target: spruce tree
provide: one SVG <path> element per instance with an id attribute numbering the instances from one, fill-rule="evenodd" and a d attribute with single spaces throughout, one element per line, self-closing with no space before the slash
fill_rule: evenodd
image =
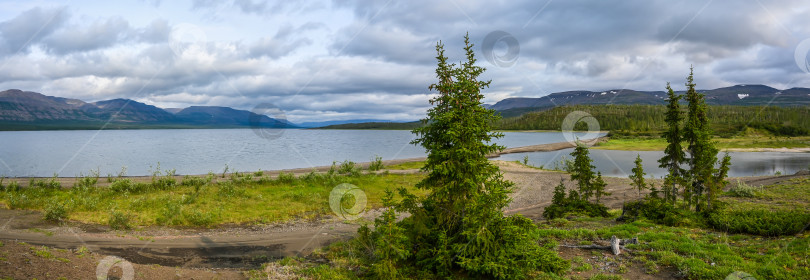
<path id="1" fill-rule="evenodd" d="M 707 192 L 706 186 L 713 177 L 715 170 L 714 166 L 717 160 L 718 149 L 716 148 L 711 140 L 711 131 L 708 123 L 708 119 L 704 95 L 696 91 L 693 75 L 693 68 L 690 68 L 690 73 L 687 79 L 687 90 L 685 97 L 688 104 L 687 116 L 684 128 L 683 138 L 688 144 L 687 149 L 689 153 L 688 163 L 689 167 L 689 173 L 688 180 L 689 195 L 687 201 L 687 205 L 695 205 L 696 211 L 701 211 L 705 199 L 704 192 Z"/>
<path id="2" fill-rule="evenodd" d="M 439 94 L 431 100 L 432 106 L 423 122 L 424 126 L 412 131 L 419 137 L 412 143 L 422 145 L 429 153 L 423 169 L 428 175 L 415 186 L 429 192 L 424 198 L 418 198 L 400 189 L 400 193 L 405 197 L 400 208 L 411 213 L 410 217 L 403 219 L 402 223 L 413 245 L 413 261 L 420 267 L 449 278 L 453 269 L 464 269 L 468 274 L 501 279 L 524 278 L 530 271 L 539 270 L 558 272 L 568 268 L 568 263 L 554 253 L 540 246 L 537 241 L 537 227 L 528 219 L 520 215 L 504 216 L 503 209 L 510 201 L 509 196 L 513 183 L 505 180 L 498 167 L 489 161 L 485 155 L 504 148 L 492 142 L 503 135 L 492 131 L 492 125 L 498 118 L 493 110 L 483 108 L 481 90 L 489 86 L 490 82 L 477 80 L 485 69 L 477 65 L 469 37 L 465 35 L 466 60 L 458 65 L 448 63 L 448 59 L 444 54 L 444 46 L 439 42 L 436 47 L 438 64 L 436 71 L 437 82 L 428 87 Z"/>
<path id="3" fill-rule="evenodd" d="M 713 210 L 713 203 L 716 199 L 718 193 L 722 192 L 723 188 L 727 185 L 726 179 L 731 163 L 731 158 L 727 151 L 721 161 L 721 162 L 719 167 L 715 170 L 715 173 L 712 179 L 712 182 L 709 188 L 709 192 L 707 202 L 707 210 Z"/>
<path id="4" fill-rule="evenodd" d="M 646 174 L 643 169 L 642 160 L 638 154 L 634 162 L 636 166 L 631 170 L 632 174 L 628 176 L 631 180 L 631 184 L 636 188 L 638 192 L 638 196 L 640 196 L 641 191 L 647 187 L 644 176 Z"/>
<path id="5" fill-rule="evenodd" d="M 607 183 L 602 178 L 601 171 L 596 173 L 598 174 L 597 175 L 592 183 L 593 192 L 596 200 L 596 204 L 600 204 L 600 200 L 602 196 L 607 196 L 611 194 L 611 193 L 605 191 Z"/>
<path id="6" fill-rule="evenodd" d="M 565 204 L 566 197 L 564 181 L 561 177 L 560 183 L 555 187 L 553 194 L 552 200 L 552 204 L 557 205 L 561 205 Z"/>
<path id="7" fill-rule="evenodd" d="M 572 168 L 569 170 L 571 179 L 577 182 L 579 189 L 578 193 L 581 199 L 587 202 L 593 194 L 592 180 L 595 178 L 593 170 L 596 167 L 591 164 L 592 160 L 589 156 L 589 149 L 582 143 L 578 141 L 574 150 L 570 155 L 574 157 Z"/>
<path id="8" fill-rule="evenodd" d="M 660 168 L 668 170 L 662 190 L 666 201 L 675 202 L 677 198 L 677 185 L 682 185 L 685 172 L 680 165 L 685 162 L 685 154 L 681 145 L 682 138 L 681 123 L 683 119 L 679 101 L 682 96 L 676 94 L 668 82 L 666 87 L 668 92 L 667 99 L 668 103 L 665 118 L 667 129 L 662 135 L 668 143 L 665 149 L 663 157 L 658 160 Z"/>

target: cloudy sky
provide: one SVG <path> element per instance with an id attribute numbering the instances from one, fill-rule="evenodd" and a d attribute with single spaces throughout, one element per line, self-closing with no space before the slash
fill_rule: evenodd
<path id="1" fill-rule="evenodd" d="M 118 98 L 128 98 L 165 108 L 204 105 L 228 106 L 249 110 L 264 102 L 279 106 L 293 122 L 352 119 L 416 120 L 424 115 L 431 94 L 426 87 L 433 82 L 435 43 L 442 40 L 452 61 L 461 60 L 462 36 L 468 31 L 479 55 L 479 63 L 488 69 L 482 78 L 494 80 L 484 99 L 489 104 L 508 97 L 540 97 L 556 91 L 617 89 L 662 90 L 668 80 L 681 89 L 690 64 L 695 66 L 698 88 L 713 88 L 741 84 L 766 84 L 777 88 L 810 87 L 810 71 L 806 68 L 810 46 L 810 5 L 804 0 L 678 1 L 572 1 L 568 0 L 490 1 L 438 0 L 326 1 L 198 0 L 184 1 L 136 0 L 104 1 L 0 1 L 0 90 L 14 88 L 91 101 Z"/>

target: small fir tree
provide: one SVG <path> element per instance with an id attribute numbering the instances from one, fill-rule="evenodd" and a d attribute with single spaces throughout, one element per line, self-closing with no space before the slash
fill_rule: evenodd
<path id="1" fill-rule="evenodd" d="M 587 201 L 593 196 L 593 191 L 592 182 L 595 176 L 593 169 L 596 167 L 591 164 L 592 160 L 589 156 L 589 150 L 584 144 L 578 141 L 574 150 L 570 155 L 574 157 L 573 164 L 570 171 L 571 180 L 577 181 L 579 189 L 579 195 L 581 199 Z"/>
<path id="2" fill-rule="evenodd" d="M 682 134 L 681 125 L 683 118 L 679 102 L 682 97 L 674 92 L 669 83 L 667 83 L 667 109 L 665 119 L 667 126 L 667 130 L 661 135 L 668 143 L 664 151 L 664 156 L 658 160 L 660 168 L 665 168 L 668 172 L 664 180 L 665 184 L 661 186 L 664 194 L 664 199 L 672 203 L 676 202 L 678 191 L 677 185 L 683 185 L 683 179 L 685 171 L 680 165 L 686 162 L 686 157 L 681 144 L 682 140 Z"/>
<path id="3" fill-rule="evenodd" d="M 596 199 L 596 204 L 600 204 L 600 200 L 602 196 L 609 196 L 611 193 L 605 191 L 606 189 L 607 184 L 606 183 L 603 179 L 601 172 L 597 172 L 597 175 L 592 184 L 593 192 Z"/>
<path id="4" fill-rule="evenodd" d="M 642 160 L 638 154 L 634 162 L 636 166 L 631 170 L 632 174 L 628 176 L 631 180 L 631 185 L 637 189 L 638 194 L 639 198 L 641 195 L 641 191 L 647 187 L 644 176 L 646 174 L 643 169 Z"/>

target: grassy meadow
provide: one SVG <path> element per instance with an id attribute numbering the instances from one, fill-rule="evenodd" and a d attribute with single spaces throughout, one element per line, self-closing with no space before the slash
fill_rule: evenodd
<path id="1" fill-rule="evenodd" d="M 746 149 L 769 148 L 806 148 L 810 147 L 810 136 L 786 137 L 780 137 L 757 134 L 751 134 L 744 136 L 739 136 L 724 138 L 716 137 L 712 140 L 716 142 L 716 147 L 720 149 Z M 591 148 L 595 149 L 616 150 L 649 151 L 663 151 L 667 144 L 665 139 L 658 137 L 646 137 L 644 138 L 612 138 L 608 141 Z"/>
<path id="2" fill-rule="evenodd" d="M 41 179 L 29 181 L 30 187 L 21 187 L 16 183 L 4 183 L 0 192 L 0 201 L 11 209 L 29 209 L 43 211 L 46 219 L 57 221 L 70 220 L 88 223 L 107 224 L 116 229 L 156 225 L 206 227 L 227 224 L 264 224 L 290 221 L 296 219 L 312 219 L 332 214 L 329 202 L 330 191 L 336 186 L 343 183 L 353 184 L 363 191 L 367 198 L 367 209 L 382 207 L 381 199 L 386 189 L 411 188 L 424 176 L 420 174 L 402 175 L 362 171 L 351 162 L 345 162 L 325 173 L 312 172 L 299 177 L 287 172 L 271 178 L 261 172 L 243 173 L 237 172 L 225 175 L 211 173 L 204 177 L 185 177 L 181 180 L 176 180 L 173 171 L 157 171 L 149 181 L 141 182 L 122 177 L 109 177 L 107 186 L 98 186 L 100 178 L 91 176 L 79 178 L 71 188 L 65 188 L 55 179 Z M 342 201 L 351 207 L 354 198 L 350 195 L 347 201 Z"/>
<path id="3" fill-rule="evenodd" d="M 796 179 L 778 185 L 755 187 L 737 183 L 719 199 L 727 206 L 718 215 L 731 218 L 720 222 L 748 226 L 742 230 L 725 230 L 708 216 L 688 211 L 681 211 L 682 216 L 662 222 L 654 219 L 640 218 L 626 222 L 616 222 L 621 210 L 611 210 L 612 217 L 582 217 L 575 215 L 565 218 L 536 222 L 541 234 L 540 243 L 549 248 L 555 249 L 573 264 L 568 271 L 560 275 L 536 272 L 531 279 L 639 279 L 643 277 L 659 277 L 691 279 L 744 279 L 749 275 L 759 279 L 810 279 L 810 232 L 805 230 L 810 223 L 810 179 Z M 368 260 L 363 259 L 362 247 L 352 241 L 333 244 L 316 252 L 310 258 L 286 258 L 281 261 L 266 263 L 263 268 L 246 273 L 253 279 L 265 279 L 277 276 L 276 271 L 309 279 L 354 279 L 366 277 L 363 271 L 369 271 Z M 606 250 L 594 249 L 567 249 L 560 245 L 585 246 L 603 243 L 613 236 L 624 239 L 637 237 L 640 244 L 629 244 L 623 254 L 615 257 Z M 772 235 L 757 230 L 773 228 L 775 222 L 799 226 L 799 232 Z M 780 221 L 749 214 L 761 211 L 776 217 L 788 212 L 792 215 L 786 220 Z M 467 279 L 462 274 L 459 279 Z"/>

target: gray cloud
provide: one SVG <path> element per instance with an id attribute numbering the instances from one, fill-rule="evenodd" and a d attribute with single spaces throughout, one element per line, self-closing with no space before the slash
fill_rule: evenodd
<path id="1" fill-rule="evenodd" d="M 161 19 L 157 19 L 152 21 L 149 25 L 143 28 L 136 30 L 135 33 L 139 41 L 151 43 L 162 43 L 167 41 L 170 33 L 171 33 L 171 28 L 166 20 Z"/>
<path id="2" fill-rule="evenodd" d="M 10 20 L 0 22 L 0 55 L 7 55 L 17 53 L 26 53 L 32 45 L 36 44 L 62 26 L 70 17 L 69 13 L 65 7 L 47 9 L 37 7 L 24 12 Z"/>
<path id="3" fill-rule="evenodd" d="M 267 1 L 258 1 L 255 3 L 251 0 L 235 0 L 233 4 L 243 12 L 247 14 L 253 13 L 257 14 L 261 14 L 265 12 L 267 8 Z"/>
<path id="4" fill-rule="evenodd" d="M 112 46 L 125 39 L 130 29 L 129 24 L 126 20 L 119 18 L 108 18 L 110 19 L 95 22 L 86 28 L 75 26 L 68 28 L 64 28 L 43 40 L 47 50 L 59 54 L 64 54 L 94 50 Z"/>
<path id="5" fill-rule="evenodd" d="M 309 38 L 300 36 L 300 34 L 310 30 L 324 28 L 323 24 L 309 22 L 298 27 L 294 27 L 290 25 L 286 25 L 280 28 L 273 37 L 263 37 L 249 47 L 249 52 L 252 57 L 260 57 L 265 56 L 273 59 L 284 56 L 301 47 L 312 44 L 313 41 Z"/>

